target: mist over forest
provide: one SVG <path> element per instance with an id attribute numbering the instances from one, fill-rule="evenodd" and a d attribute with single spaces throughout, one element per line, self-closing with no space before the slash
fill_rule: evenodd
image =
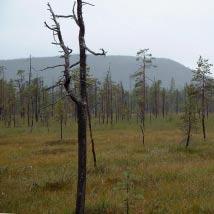
<path id="1" fill-rule="evenodd" d="M 130 76 L 133 75 L 134 71 L 138 70 L 138 64 L 135 57 L 131 56 L 113 56 L 97 57 L 89 55 L 87 63 L 90 68 L 91 72 L 94 76 L 100 80 L 104 79 L 105 75 L 108 70 L 110 65 L 113 81 L 119 82 L 122 81 L 127 90 L 130 88 Z M 176 87 L 180 88 L 191 81 L 192 75 L 191 69 L 190 69 L 179 63 L 173 60 L 168 59 L 164 58 L 155 58 L 154 63 L 156 67 L 149 67 L 147 74 L 149 79 L 155 80 L 161 80 L 164 87 L 170 87 L 170 82 L 173 77 L 176 81 Z M 56 68 L 51 71 L 39 71 L 48 66 L 53 66 L 60 63 L 62 60 L 57 57 L 45 57 L 37 58 L 32 57 L 32 67 L 36 70 L 32 71 L 34 76 L 38 75 L 43 77 L 47 85 L 51 85 L 55 81 L 57 80 L 62 73 L 60 68 Z M 5 75 L 7 79 L 16 79 L 17 70 L 26 70 L 26 76 L 29 72 L 29 58 L 25 58 L 27 59 L 0 60 L 0 64 L 7 68 Z M 72 55 L 71 60 L 73 61 L 77 61 L 78 55 Z M 133 86 L 133 81 L 131 78 L 131 86 Z M 151 80 L 147 83 L 151 84 Z"/>

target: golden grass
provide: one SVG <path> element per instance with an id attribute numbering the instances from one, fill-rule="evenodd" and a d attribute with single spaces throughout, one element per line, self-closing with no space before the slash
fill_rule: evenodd
<path id="1" fill-rule="evenodd" d="M 195 135 L 189 150 L 185 150 L 184 145 L 180 144 L 182 137 L 175 121 L 159 120 L 147 126 L 145 148 L 141 143 L 138 126 L 134 123 L 130 124 L 125 123 L 112 127 L 94 125 L 97 129 L 95 133 L 98 168 L 94 170 L 89 143 L 88 148 L 88 172 L 86 204 L 86 213 L 126 213 L 126 202 L 128 198 L 131 213 L 214 213 L 214 134 L 210 124 L 207 142 L 203 142 L 200 135 Z M 24 129 L 1 129 L 0 135 L 0 212 L 29 213 L 73 213 L 75 208 L 77 149 L 75 131 L 75 126 L 65 128 L 65 140 L 61 143 L 58 139 L 57 127 L 55 125 L 49 132 L 41 127 L 30 133 Z M 126 192 L 127 183 L 129 187 L 129 195 Z"/>

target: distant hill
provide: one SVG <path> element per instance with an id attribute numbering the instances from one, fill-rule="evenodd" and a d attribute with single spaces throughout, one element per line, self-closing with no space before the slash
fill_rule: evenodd
<path id="1" fill-rule="evenodd" d="M 130 84 L 130 77 L 138 68 L 138 64 L 135 57 L 129 56 L 115 56 L 97 57 L 90 55 L 88 57 L 88 64 L 91 68 L 91 72 L 92 72 L 94 76 L 101 80 L 103 79 L 110 65 L 113 80 L 118 82 L 122 81 L 125 87 L 128 88 Z M 148 78 L 152 80 L 154 79 L 162 81 L 162 86 L 169 87 L 172 78 L 174 78 L 176 83 L 176 87 L 181 87 L 191 80 L 192 74 L 190 69 L 179 63 L 175 61 L 169 59 L 163 58 L 156 58 L 154 61 L 154 65 L 156 65 L 156 68 L 147 68 L 147 74 Z M 7 69 L 5 72 L 6 79 L 15 79 L 17 70 L 21 69 L 26 71 L 27 74 L 29 71 L 29 59 L 16 59 L 12 60 L 0 60 L 0 65 L 4 65 Z M 43 57 L 39 58 L 32 58 L 32 66 L 35 70 L 33 72 L 36 77 L 36 70 L 40 70 L 45 67 L 54 65 L 61 64 L 62 60 L 57 57 Z M 40 72 L 39 71 L 39 75 L 44 77 L 46 84 L 49 85 L 57 80 L 57 79 L 61 74 L 61 68 L 56 69 Z M 78 61 L 78 55 L 73 55 L 71 58 L 72 62 Z M 150 80 L 147 81 L 150 82 Z"/>

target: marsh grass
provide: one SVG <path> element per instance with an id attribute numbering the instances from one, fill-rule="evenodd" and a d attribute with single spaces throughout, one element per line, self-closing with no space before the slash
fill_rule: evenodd
<path id="1" fill-rule="evenodd" d="M 98 166 L 95 170 L 89 143 L 88 147 L 88 171 L 86 206 L 86 213 L 92 214 L 109 213 L 126 213 L 125 202 L 127 195 L 124 185 L 126 178 L 125 173 L 129 173 L 129 201 L 130 213 L 214 213 L 214 135 L 213 131 L 214 117 L 208 121 L 208 140 L 204 143 L 200 134 L 194 135 L 188 150 L 181 142 L 183 137 L 179 129 L 177 121 L 174 117 L 166 120 L 160 119 L 147 122 L 145 147 L 141 142 L 138 125 L 134 121 L 121 123 L 113 126 L 109 125 L 98 126 L 97 122 L 94 122 Z M 72 124 L 65 128 L 64 132 L 65 140 L 59 141 L 58 124 L 53 124 L 49 131 L 45 128 L 38 126 L 30 133 L 26 128 L 19 128 L 7 129 L 2 126 L 0 133 L 0 212 L 27 213 L 73 213 L 75 208 L 75 200 L 77 169 L 77 149 L 76 126 Z"/>

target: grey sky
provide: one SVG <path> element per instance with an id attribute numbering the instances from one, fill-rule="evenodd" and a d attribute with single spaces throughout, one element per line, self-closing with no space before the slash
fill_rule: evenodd
<path id="1" fill-rule="evenodd" d="M 95 4 L 97 7 L 85 7 L 84 11 L 87 29 L 87 43 L 90 48 L 96 50 L 102 47 L 106 49 L 110 55 L 135 55 L 138 48 L 150 48 L 154 56 L 170 58 L 189 66 L 194 66 L 194 64 L 200 54 L 208 58 L 214 64 L 214 47 L 213 43 L 214 33 L 214 17 L 213 13 L 214 9 L 214 0 L 134 0 L 130 1 L 126 0 L 91 0 L 90 2 Z M 48 56 L 57 55 L 57 49 L 51 45 L 52 39 L 51 33 L 45 28 L 43 23 L 46 19 L 49 23 L 49 16 L 46 5 L 47 0 L 0 0 L 0 18 L 1 22 L 0 47 L 0 59 L 18 58 L 27 57 L 30 53 L 34 56 Z M 62 24 L 66 40 L 77 54 L 77 29 L 71 20 L 64 20 Z M 72 8 L 73 0 L 50 0 L 50 2 L 57 13 L 69 14 Z"/>

